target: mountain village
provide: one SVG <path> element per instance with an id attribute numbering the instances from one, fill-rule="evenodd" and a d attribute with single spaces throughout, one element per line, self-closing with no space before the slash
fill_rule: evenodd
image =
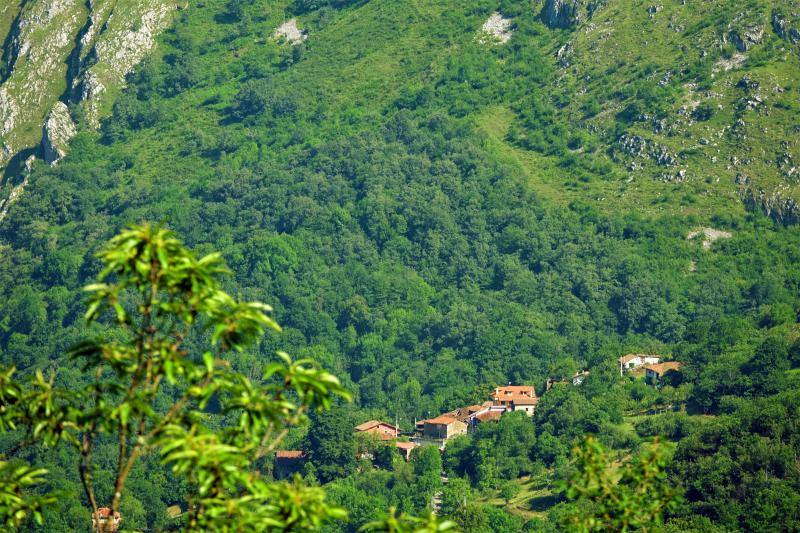
<path id="1" fill-rule="evenodd" d="M 436 446 L 442 452 L 449 440 L 474 431 L 480 424 L 498 421 L 505 413 L 522 412 L 532 418 L 539 402 L 534 385 L 509 385 L 495 387 L 486 401 L 442 413 L 435 417 L 414 422 L 414 429 L 410 432 L 402 430 L 399 425 L 379 420 L 368 420 L 354 427 L 354 434 L 372 436 L 383 443 L 394 447 L 406 461 L 410 460 L 412 451 L 419 446 Z M 621 375 L 643 376 L 648 384 L 658 387 L 667 379 L 671 380 L 680 376 L 682 363 L 675 361 L 665 361 L 661 355 L 631 353 L 619 357 L 618 362 Z M 274 474 L 278 478 L 284 478 L 300 470 L 308 457 L 302 450 L 280 450 L 276 453 Z M 557 385 L 566 384 L 579 387 L 590 375 L 589 369 L 584 369 L 565 380 L 547 379 L 545 393 Z M 366 454 L 359 454 L 359 458 L 372 459 Z"/>

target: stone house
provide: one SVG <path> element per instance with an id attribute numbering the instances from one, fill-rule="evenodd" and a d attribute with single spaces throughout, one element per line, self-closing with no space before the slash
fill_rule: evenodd
<path id="1" fill-rule="evenodd" d="M 423 421 L 423 437 L 438 440 L 446 440 L 458 435 L 467 434 L 467 424 L 449 415 L 442 415 L 435 418 Z"/>

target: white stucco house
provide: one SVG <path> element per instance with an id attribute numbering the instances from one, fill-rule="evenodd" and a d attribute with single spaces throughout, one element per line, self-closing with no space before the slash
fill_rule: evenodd
<path id="1" fill-rule="evenodd" d="M 619 358 L 620 373 L 634 369 L 644 365 L 657 364 L 659 363 L 661 359 L 659 355 L 645 354 L 628 354 Z"/>

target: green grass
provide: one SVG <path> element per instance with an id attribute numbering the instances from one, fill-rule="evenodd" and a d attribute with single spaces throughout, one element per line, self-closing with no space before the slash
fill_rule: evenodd
<path id="1" fill-rule="evenodd" d="M 566 206 L 577 200 L 588 202 L 604 213 L 613 213 L 634 211 L 641 215 L 655 217 L 667 215 L 685 217 L 692 215 L 707 219 L 719 211 L 744 213 L 744 207 L 736 200 L 730 187 L 712 187 L 704 183 L 669 185 L 644 176 L 630 182 L 626 179 L 595 179 L 588 182 L 576 181 L 559 168 L 559 159 L 521 148 L 506 140 L 507 132 L 514 119 L 513 111 L 504 106 L 492 106 L 476 117 L 476 128 L 486 136 L 488 149 L 501 160 L 517 167 L 526 176 L 530 187 L 542 197 L 558 205 Z M 686 195 L 695 195 L 700 199 L 690 203 L 686 202 Z"/>
<path id="2" fill-rule="evenodd" d="M 783 176 L 774 163 L 778 151 L 787 150 L 797 159 L 800 155 L 795 138 L 798 91 L 796 80 L 800 77 L 800 53 L 771 32 L 768 15 L 783 2 L 760 1 L 743 6 L 717 0 L 689 6 L 669 2 L 651 18 L 643 2 L 612 2 L 594 16 L 591 29 L 576 31 L 569 36 L 574 50 L 569 65 L 558 72 L 558 87 L 547 88 L 566 104 L 558 110 L 565 123 L 596 130 L 603 151 L 615 151 L 616 136 L 610 133 L 619 126 L 615 116 L 627 106 L 638 104 L 646 120 L 635 120 L 625 129 L 683 154 L 677 168 L 662 168 L 651 161 L 637 161 L 644 166 L 633 172 L 625 168 L 631 158 L 623 158 L 615 167 L 623 179 L 592 182 L 578 194 L 608 210 L 634 210 L 651 214 L 697 215 L 704 218 L 723 212 L 741 212 L 735 181 L 737 174 L 746 174 L 754 187 L 769 191 L 782 187 L 784 194 L 798 196 L 798 183 Z M 764 41 L 746 53 L 743 66 L 726 72 L 716 67 L 720 59 L 721 38 L 732 19 L 764 26 Z M 745 92 L 735 85 L 746 74 L 762 85 L 757 92 L 768 104 L 763 110 L 740 110 Z M 716 110 L 713 117 L 706 122 L 691 119 L 691 108 L 704 103 Z M 687 170 L 688 183 L 661 183 L 661 173 L 676 173 L 680 168 Z M 674 128 L 672 134 L 654 133 L 651 119 L 664 116 Z M 747 123 L 745 137 L 731 135 L 731 128 L 739 117 Z M 587 118 L 584 109 L 590 100 L 599 103 L 599 113 Z M 518 156 L 534 172 L 539 168 L 535 159 Z M 551 177 L 548 186 L 563 191 L 563 180 Z M 751 160 L 747 166 L 732 166 L 732 157 Z M 650 102 L 645 97 L 648 93 L 655 97 Z"/>
<path id="3" fill-rule="evenodd" d="M 713 50 L 721 29 L 739 12 L 728 3 L 718 1 L 696 6 L 668 5 L 651 20 L 644 4 L 630 1 L 609 4 L 593 20 L 593 29 L 576 31 L 568 36 L 575 50 L 570 67 L 556 69 L 538 87 L 533 80 L 515 88 L 512 81 L 524 64 L 523 54 L 500 47 L 482 51 L 486 83 L 465 87 L 465 91 L 489 96 L 470 111 L 477 129 L 487 138 L 487 148 L 494 156 L 519 168 L 538 195 L 562 206 L 580 200 L 606 212 L 633 212 L 650 217 L 673 216 L 709 219 L 718 214 L 743 216 L 745 211 L 734 182 L 738 173 L 746 173 L 754 186 L 771 190 L 781 185 L 794 195 L 798 190 L 781 176 L 773 163 L 775 147 L 792 137 L 797 112 L 788 105 L 799 96 L 793 80 L 800 78 L 799 55 L 780 52 L 781 42 L 767 30 L 764 43 L 747 54 L 750 59 L 740 70 L 712 72 L 718 56 Z M 340 110 L 349 110 L 358 117 L 375 117 L 406 88 L 429 85 L 447 72 L 448 64 L 469 57 L 475 32 L 486 16 L 479 8 L 468 11 L 455 2 L 410 2 L 399 8 L 372 1 L 359 8 L 346 10 L 325 26 L 315 31 L 313 17 L 300 18 L 312 29 L 303 61 L 277 77 L 282 83 L 302 87 L 304 93 L 326 101 L 327 109 L 340 109 L 333 121 L 337 134 L 353 127 Z M 520 99 L 527 90 L 540 90 L 544 96 L 556 102 L 558 124 L 570 135 L 587 135 L 595 144 L 586 158 L 611 168 L 605 176 L 589 170 L 585 178 L 565 165 L 565 157 L 524 149 L 507 138 L 511 126 L 522 127 L 517 113 L 527 105 Z M 646 113 L 655 114 L 660 110 L 676 126 L 675 135 L 655 134 L 649 121 L 636 121 L 627 128 L 630 134 L 640 134 L 682 155 L 680 165 L 667 169 L 645 159 L 640 170 L 629 171 L 629 159 L 616 157 L 616 114 L 627 105 L 640 104 Z M 549 63 L 566 36 L 544 29 L 527 13 L 514 18 L 519 27 L 510 45 L 526 49 L 539 47 Z M 781 86 L 786 91 L 768 96 L 769 116 L 754 111 L 736 112 L 743 94 L 734 86 L 745 73 L 759 79 L 764 87 Z M 723 107 L 708 122 L 692 121 L 682 115 L 681 107 L 700 103 Z M 746 142 L 725 133 L 741 115 L 749 125 Z M 689 181 L 664 183 L 661 174 L 674 174 L 686 169 Z M 590 99 L 600 101 L 600 112 L 588 117 L 584 110 Z M 747 168 L 730 167 L 731 157 L 751 160 Z M 686 65 L 703 64 L 697 75 L 679 73 Z M 660 95 L 649 108 L 642 91 Z M 751 8 L 746 18 L 762 18 L 763 12 Z M 669 73 L 673 76 L 663 89 L 658 81 Z M 691 90 L 689 83 L 709 86 L 702 90 Z M 573 156 L 582 157 L 581 150 L 571 151 Z M 707 137 L 711 140 L 707 146 L 699 142 Z M 701 50 L 713 51 L 703 59 Z"/>
<path id="4" fill-rule="evenodd" d="M 15 18 L 19 12 L 22 5 L 22 0 L 8 0 L 2 3 L 5 5 L 0 6 L 0 39 L 3 39 L 7 36 Z"/>
<path id="5" fill-rule="evenodd" d="M 800 55 L 769 31 L 767 15 L 779 2 L 762 0 L 741 8 L 720 0 L 689 6 L 670 2 L 651 18 L 644 3 L 633 0 L 610 3 L 594 15 L 591 25 L 568 32 L 553 32 L 539 23 L 533 10 L 512 13 L 517 28 L 512 42 L 499 47 L 476 46 L 475 33 L 496 5 L 482 1 L 469 6 L 450 0 L 429 3 L 416 0 L 395 5 L 377 1 L 324 14 L 313 12 L 299 17 L 300 26 L 310 31 L 300 61 L 270 76 L 276 85 L 290 91 L 302 102 L 303 114 L 319 117 L 319 122 L 306 139 L 306 146 L 357 133 L 381 121 L 388 108 L 405 92 L 427 87 L 433 93 L 432 111 L 455 94 L 470 102 L 457 110 L 471 117 L 478 132 L 486 137 L 486 150 L 496 158 L 517 168 L 540 196 L 557 205 L 585 202 L 604 212 L 710 220 L 715 215 L 742 217 L 745 211 L 735 180 L 738 174 L 746 174 L 754 188 L 797 196 L 800 186 L 780 174 L 774 162 L 783 140 L 790 144 L 784 149 L 800 161 L 797 143 L 791 143 L 797 123 L 800 70 Z M 213 0 L 180 13 L 182 33 L 206 49 L 202 68 L 215 82 L 174 98 L 174 114 L 188 128 L 213 128 L 241 82 L 243 64 L 269 63 L 291 49 L 272 42 L 271 33 L 286 17 L 286 2 L 259 2 L 248 32 L 236 38 L 237 25 L 217 18 L 224 2 Z M 583 137 L 582 147 L 549 153 L 524 148 L 508 136 L 511 128 L 525 136 L 537 135 L 541 126 L 524 122 L 532 92 L 553 106 L 559 142 Z M 725 57 L 718 37 L 738 13 L 767 27 L 764 42 L 747 53 L 747 62 L 728 73 L 716 67 Z M 640 135 L 681 155 L 680 164 L 669 169 L 647 159 L 635 160 L 619 153 L 617 142 L 620 131 Z M 769 111 L 739 111 L 744 94 L 735 84 L 746 74 L 760 81 Z M 717 110 L 708 121 L 694 121 L 681 109 L 706 104 Z M 619 112 L 635 105 L 649 118 L 620 126 Z M 574 48 L 567 66 L 558 66 L 554 54 L 566 41 Z M 550 71 L 542 77 L 525 72 L 534 56 Z M 36 120 L 25 127 L 25 142 L 32 145 L 40 133 Z M 654 133 L 652 118 L 665 117 L 673 133 Z M 744 139 L 731 135 L 731 126 L 741 117 L 747 124 Z M 661 176 L 685 170 L 689 181 L 664 183 Z M 458 65 L 468 74 L 462 89 L 452 79 Z M 0 14 L 0 31 L 15 10 L 13 5 Z M 137 154 L 156 138 L 143 133 Z M 210 96 L 221 99 L 218 106 L 202 105 Z M 737 168 L 730 163 L 734 157 L 751 163 Z M 605 173 L 598 172 L 593 165 L 605 167 Z"/>
<path id="6" fill-rule="evenodd" d="M 548 510 L 559 501 L 559 497 L 549 480 L 550 474 L 540 476 L 526 476 L 513 481 L 520 487 L 517 495 L 507 501 L 499 496 L 497 491 L 493 491 L 478 501 L 503 508 L 508 512 L 522 517 L 527 520 L 534 518 L 546 518 Z"/>

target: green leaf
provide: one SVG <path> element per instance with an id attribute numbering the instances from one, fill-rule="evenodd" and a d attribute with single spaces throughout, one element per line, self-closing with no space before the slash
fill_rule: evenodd
<path id="1" fill-rule="evenodd" d="M 119 412 L 120 422 L 122 426 L 127 426 L 129 418 L 131 411 L 131 404 L 127 403 L 122 403 L 119 407 Z"/>
<path id="2" fill-rule="evenodd" d="M 209 374 L 213 372 L 214 366 L 214 357 L 211 352 L 205 351 L 202 356 L 206 369 Z"/>

